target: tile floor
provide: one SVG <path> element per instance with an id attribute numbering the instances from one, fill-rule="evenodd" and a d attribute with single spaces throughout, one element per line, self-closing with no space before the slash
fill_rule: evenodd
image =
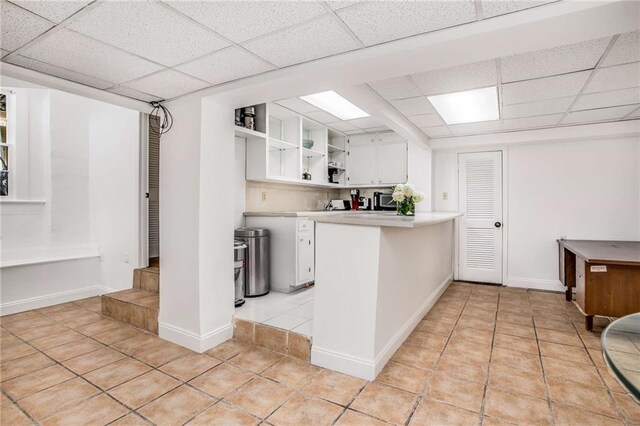
<path id="1" fill-rule="evenodd" d="M 255 425 L 259 423 L 277 425 L 425 425 L 506 425 L 510 424 L 603 425 L 640 424 L 640 406 L 630 398 L 608 372 L 601 358 L 599 332 L 585 332 L 581 314 L 559 294 L 504 289 L 453 283 L 373 383 L 319 368 L 305 362 L 232 340 L 200 355 L 141 331 L 99 315 L 99 300 L 95 298 L 2 317 L 0 372 L 2 394 L 0 423 L 4 425 L 40 424 L 45 425 L 73 425 L 90 424 L 135 425 L 159 424 L 174 425 Z"/>
<path id="2" fill-rule="evenodd" d="M 235 309 L 235 317 L 241 319 L 259 323 L 296 332 L 308 336 L 312 336 L 313 316 L 313 300 L 314 288 L 310 288 L 300 290 L 290 294 L 282 293 L 273 291 L 264 296 L 255 298 L 246 298 L 243 306 Z"/>

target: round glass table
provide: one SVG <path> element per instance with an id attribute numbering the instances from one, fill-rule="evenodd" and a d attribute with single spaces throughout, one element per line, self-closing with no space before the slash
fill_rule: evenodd
<path id="1" fill-rule="evenodd" d="M 612 322 L 602 333 L 601 342 L 602 349 L 605 360 L 610 369 L 622 384 L 636 400 L 640 401 L 640 313 L 636 313 L 620 318 Z"/>

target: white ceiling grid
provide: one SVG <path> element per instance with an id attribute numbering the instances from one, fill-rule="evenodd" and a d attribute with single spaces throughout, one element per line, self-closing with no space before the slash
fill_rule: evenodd
<path id="1" fill-rule="evenodd" d="M 610 38 L 597 39 L 488 61 L 374 82 L 367 84 L 430 138 L 444 138 L 454 136 L 532 129 L 638 118 L 640 102 L 640 32 L 634 32 Z M 463 124 L 446 126 L 438 114 L 415 115 L 418 107 L 426 109 L 421 100 L 432 94 L 448 93 L 485 87 L 497 84 L 500 89 L 500 120 L 488 122 Z M 419 89 L 424 97 L 416 97 L 414 88 Z"/>
<path id="2" fill-rule="evenodd" d="M 476 9 L 477 0 L 364 2 L 360 1 L 208 1 L 146 0 L 142 1 L 86 0 L 53 1 L 0 0 L 2 16 L 2 51 L 3 61 L 102 89 L 110 82 L 106 90 L 143 100 L 163 98 L 163 94 L 184 95 L 195 87 L 207 87 L 283 67 L 482 19 Z M 505 2 L 501 0 L 482 0 L 486 18 L 541 5 L 554 0 Z M 410 83 L 408 96 L 402 87 L 390 87 L 401 98 L 422 96 Z M 151 93 L 138 91 L 140 87 L 162 90 Z"/>

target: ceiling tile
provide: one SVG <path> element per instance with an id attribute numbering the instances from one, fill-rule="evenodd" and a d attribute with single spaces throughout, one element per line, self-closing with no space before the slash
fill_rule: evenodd
<path id="1" fill-rule="evenodd" d="M 499 132 L 501 128 L 501 122 L 498 120 L 494 121 L 490 121 L 472 123 L 458 124 L 449 126 L 450 131 L 455 135 L 466 135 L 488 133 Z"/>
<path id="2" fill-rule="evenodd" d="M 32 0 L 11 0 L 11 2 L 16 4 L 23 8 L 28 10 L 45 18 L 56 23 L 60 23 L 93 1 L 90 0 L 84 0 L 80 1 L 76 0 L 69 0 L 59 1 L 51 0 L 47 1 L 43 0 L 36 1 Z"/>
<path id="3" fill-rule="evenodd" d="M 375 81 L 367 84 L 384 98 L 388 100 L 394 100 L 421 96 L 421 94 L 417 87 L 411 82 L 407 76 Z"/>
<path id="4" fill-rule="evenodd" d="M 165 99 L 169 99 L 199 90 L 209 86 L 207 83 L 171 69 L 166 69 L 159 72 L 125 84 L 124 86 Z"/>
<path id="5" fill-rule="evenodd" d="M 9 54 L 10 52 L 3 49 L 0 49 L 0 56 L 3 57 Z"/>
<path id="6" fill-rule="evenodd" d="M 321 15 L 327 12 L 320 2 L 304 1 L 299 2 L 291 1 L 166 1 L 169 5 L 236 43 L 240 43 L 302 22 Z"/>
<path id="7" fill-rule="evenodd" d="M 452 134 L 447 126 L 439 126 L 437 127 L 421 128 L 421 132 L 422 130 L 428 137 L 432 138 L 436 138 L 452 136 Z"/>
<path id="8" fill-rule="evenodd" d="M 436 112 L 430 102 L 424 97 L 420 95 L 420 97 L 391 101 L 390 102 L 397 110 L 403 114 L 408 116 L 424 114 L 432 114 Z"/>
<path id="9" fill-rule="evenodd" d="M 105 89 L 114 85 L 114 83 L 98 79 L 69 70 L 22 56 L 16 54 L 15 56 L 6 60 L 6 62 L 50 75 L 100 89 Z"/>
<path id="10" fill-rule="evenodd" d="M 53 27 L 52 23 L 42 18 L 5 1 L 0 2 L 1 19 L 0 23 L 1 30 L 0 45 L 4 50 L 13 51 L 21 47 L 37 37 L 41 34 Z"/>
<path id="11" fill-rule="evenodd" d="M 476 14 L 473 0 L 452 0 L 448 1 L 385 1 L 363 2 L 349 8 L 338 10 L 336 13 L 364 44 L 369 46 L 418 34 L 424 33 L 458 25 L 476 20 Z"/>
<path id="12" fill-rule="evenodd" d="M 624 118 L 628 119 L 633 119 L 640 118 L 640 108 L 639 107 L 638 109 Z"/>
<path id="13" fill-rule="evenodd" d="M 391 130 L 388 127 L 384 126 L 378 126 L 380 127 L 366 128 L 362 130 L 365 130 L 367 132 L 383 132 Z"/>
<path id="14" fill-rule="evenodd" d="M 299 63 L 321 58 L 356 49 L 360 47 L 342 27 L 330 15 L 274 34 L 249 42 L 244 45 L 247 49 L 270 62 L 280 67 Z"/>
<path id="15" fill-rule="evenodd" d="M 640 88 L 630 88 L 608 92 L 604 92 L 584 94 L 580 97 L 572 108 L 573 111 L 589 109 L 602 108 L 640 103 Z"/>
<path id="16" fill-rule="evenodd" d="M 72 31 L 62 29 L 44 37 L 36 43 L 24 49 L 20 53 L 24 56 L 107 81 L 119 83 L 137 78 L 157 71 L 163 67 Z"/>
<path id="17" fill-rule="evenodd" d="M 319 111 L 319 109 L 303 100 L 299 98 L 287 98 L 289 99 L 277 100 L 276 103 L 300 114 L 305 114 L 309 112 Z"/>
<path id="18" fill-rule="evenodd" d="M 155 1 L 105 2 L 78 17 L 71 24 L 69 28 L 156 62 L 170 67 L 228 46 L 230 43 L 190 20 Z"/>
<path id="19" fill-rule="evenodd" d="M 560 113 L 564 113 L 571 105 L 575 98 L 575 96 L 532 102 L 502 106 L 502 118 L 508 119 Z"/>
<path id="20" fill-rule="evenodd" d="M 414 81 L 425 95 L 430 95 L 456 92 L 489 86 L 497 84 L 497 75 L 496 64 L 494 60 L 489 60 L 460 66 L 430 71 L 413 75 L 412 77 Z"/>
<path id="21" fill-rule="evenodd" d="M 124 96 L 145 102 L 159 101 L 162 100 L 161 98 L 151 95 L 129 88 L 125 86 L 116 86 L 111 88 L 107 89 L 107 91 Z"/>
<path id="22" fill-rule="evenodd" d="M 579 93 L 592 71 L 583 71 L 574 73 L 525 81 L 505 84 L 502 85 L 502 105 L 508 105 L 518 103 L 530 102 L 547 99 L 551 99 L 568 96 L 573 96 Z"/>
<path id="23" fill-rule="evenodd" d="M 383 124 L 371 117 L 364 117 L 366 118 L 361 118 L 349 120 L 347 122 L 361 129 L 379 127 L 383 125 Z"/>
<path id="24" fill-rule="evenodd" d="M 520 0 L 511 0 L 507 1 L 503 0 L 483 0 L 482 3 L 483 14 L 484 18 L 488 18 L 496 16 L 510 13 L 538 6 L 549 3 L 552 3 L 559 0 L 532 0 L 526 1 Z"/>
<path id="25" fill-rule="evenodd" d="M 345 134 L 350 135 L 365 133 L 364 130 L 360 129 L 356 130 L 354 130 L 344 131 Z"/>
<path id="26" fill-rule="evenodd" d="M 594 68 L 610 42 L 610 38 L 603 38 L 594 40 L 521 54 L 506 57 L 501 59 L 501 74 L 503 83 L 549 76 Z"/>
<path id="27" fill-rule="evenodd" d="M 364 0 L 343 0 L 345 1 L 337 0 L 328 0 L 327 3 L 331 9 L 336 10 L 342 9 L 359 3 Z"/>
<path id="28" fill-rule="evenodd" d="M 626 106 L 623 106 L 608 108 L 588 110 L 573 112 L 569 113 L 565 118 L 562 123 L 563 124 L 585 123 L 589 122 L 610 121 L 620 119 L 624 117 L 636 109 L 639 105 L 630 105 Z"/>
<path id="29" fill-rule="evenodd" d="M 213 84 L 217 84 L 268 71 L 274 69 L 275 67 L 258 58 L 244 49 L 238 46 L 233 46 L 213 53 L 203 58 L 176 67 L 176 69 L 209 82 Z"/>
<path id="30" fill-rule="evenodd" d="M 328 123 L 332 123 L 337 121 L 341 119 L 328 113 L 324 111 L 317 111 L 313 112 L 305 113 L 304 115 L 311 119 L 319 122 L 324 124 Z"/>
<path id="31" fill-rule="evenodd" d="M 637 31 L 628 33 L 621 34 L 603 61 L 601 66 L 608 66 L 634 62 L 640 61 L 640 31 Z"/>
<path id="32" fill-rule="evenodd" d="M 327 123 L 327 126 L 341 132 L 359 130 L 357 127 L 347 122 L 343 121 L 337 121 L 339 122 L 335 122 Z"/>
<path id="33" fill-rule="evenodd" d="M 550 127 L 556 126 L 564 114 L 555 114 L 551 115 L 547 115 L 503 120 L 503 131 L 512 130 L 520 130 L 537 128 Z"/>
<path id="34" fill-rule="evenodd" d="M 585 89 L 585 93 L 600 92 L 640 86 L 640 62 L 606 68 L 601 68 L 595 71 L 595 74 Z"/>
<path id="35" fill-rule="evenodd" d="M 445 124 L 439 114 L 435 113 L 436 114 L 431 114 L 419 115 L 408 117 L 410 121 L 414 124 L 419 127 L 426 127 L 441 126 Z"/>

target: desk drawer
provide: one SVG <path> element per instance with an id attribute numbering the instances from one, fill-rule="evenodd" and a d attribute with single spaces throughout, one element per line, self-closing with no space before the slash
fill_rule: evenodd
<path id="1" fill-rule="evenodd" d="M 585 273 L 585 262 L 583 258 L 577 257 L 576 260 L 576 273 L 580 273 L 583 277 Z"/>

